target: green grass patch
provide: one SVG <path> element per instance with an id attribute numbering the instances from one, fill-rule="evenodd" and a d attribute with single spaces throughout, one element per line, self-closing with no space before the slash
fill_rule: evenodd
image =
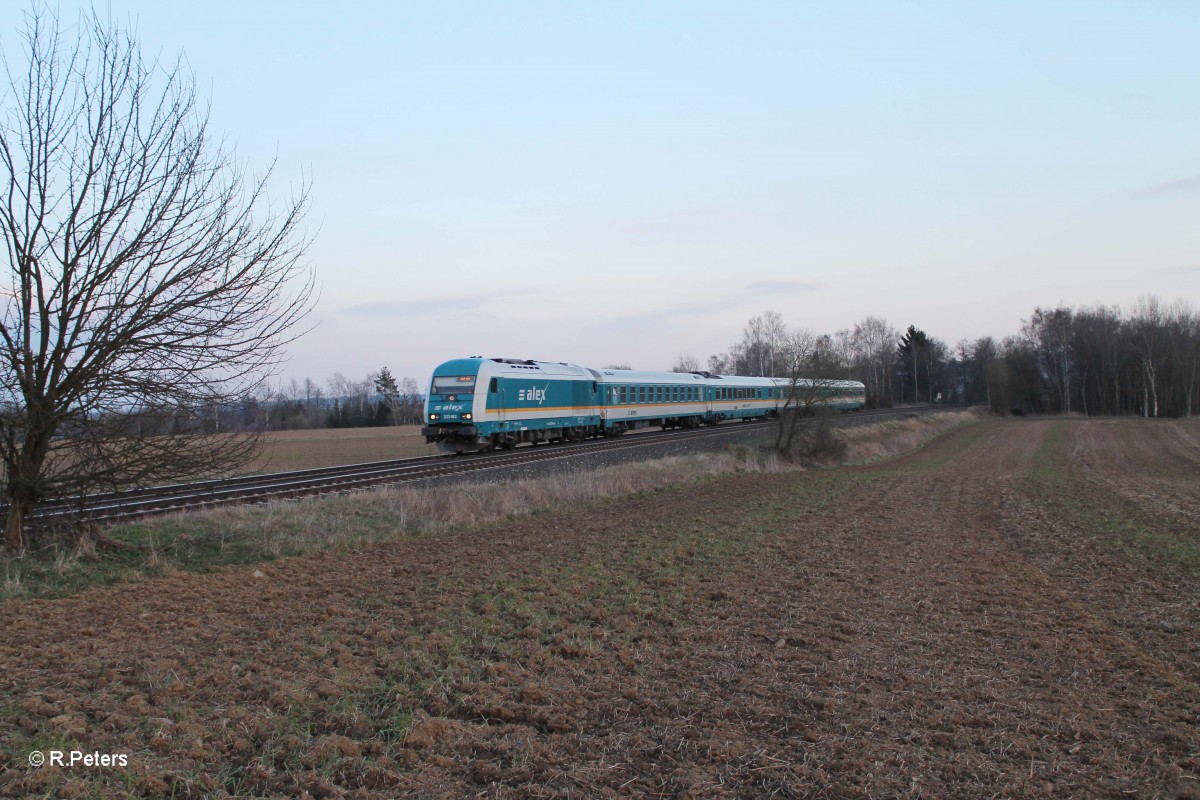
<path id="1" fill-rule="evenodd" d="M 1184 531 L 1169 527 L 1171 521 L 1150 515 L 1146 510 L 1122 503 L 1117 497 L 1098 494 L 1095 488 L 1086 486 L 1079 472 L 1079 467 L 1069 456 L 1071 426 L 1086 423 L 1066 420 L 1052 423 L 1033 458 L 1027 476 L 1037 495 L 1072 525 L 1100 537 L 1111 545 L 1129 553 L 1173 564 L 1194 575 L 1200 575 L 1200 544 L 1194 531 Z"/>

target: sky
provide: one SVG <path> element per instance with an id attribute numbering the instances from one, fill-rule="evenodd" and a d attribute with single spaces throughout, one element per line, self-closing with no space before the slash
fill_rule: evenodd
<path id="1" fill-rule="evenodd" d="M 100 15 L 135 27 L 144 53 L 171 62 L 182 52 L 211 108 L 211 122 L 253 170 L 275 161 L 277 195 L 311 180 L 310 260 L 320 292 L 305 335 L 293 344 L 281 379 L 359 377 L 383 367 L 424 384 L 436 363 L 472 354 L 666 370 L 683 352 L 703 360 L 739 339 L 748 318 L 773 309 L 792 327 L 832 334 L 874 314 L 902 329 L 912 324 L 947 342 L 1016 333 L 1036 306 L 1114 304 L 1128 308 L 1143 294 L 1200 305 L 1200 11 L 1194 2 L 839 2 L 375 3 L 96 0 Z M 0 47 L 12 52 L 24 5 L 19 0 L 0 9 Z M 74 0 L 57 0 L 62 18 L 74 18 Z"/>

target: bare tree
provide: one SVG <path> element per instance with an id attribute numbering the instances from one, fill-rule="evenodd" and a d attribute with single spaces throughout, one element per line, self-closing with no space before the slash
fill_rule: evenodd
<path id="1" fill-rule="evenodd" d="M 784 367 L 780 351 L 788 335 L 781 313 L 766 310 L 763 315 L 751 318 L 744 327 L 742 343 L 731 352 L 740 352 L 743 362 L 739 364 L 736 374 L 775 377 Z"/>
<path id="2" fill-rule="evenodd" d="M 851 345 L 860 377 L 866 386 L 867 406 L 876 408 L 887 407 L 892 404 L 890 372 L 895 358 L 895 343 L 901 336 L 884 318 L 869 316 L 856 324 L 851 335 Z"/>
<path id="3" fill-rule="evenodd" d="M 1029 341 L 1057 399 L 1057 404 L 1062 414 L 1071 412 L 1072 382 L 1075 369 L 1073 347 L 1073 330 L 1074 316 L 1070 308 L 1061 306 L 1050 310 L 1035 308 L 1033 315 L 1023 326 L 1022 333 Z"/>
<path id="4" fill-rule="evenodd" d="M 1138 299 L 1130 318 L 1131 339 L 1132 347 L 1141 370 L 1143 395 L 1142 416 L 1159 417 L 1159 378 L 1166 348 L 1164 333 L 1167 317 L 1158 298 L 1154 296 L 1143 296 Z"/>
<path id="5" fill-rule="evenodd" d="M 794 447 L 802 418 L 823 413 L 829 410 L 830 390 L 835 381 L 827 376 L 835 374 L 838 364 L 829 358 L 832 350 L 830 337 L 817 335 L 805 330 L 798 330 L 787 334 L 780 349 L 782 363 L 786 370 L 783 383 L 784 401 L 779 412 L 779 423 L 776 428 L 775 451 L 788 455 Z"/>
<path id="6" fill-rule="evenodd" d="M 670 371 L 677 373 L 688 373 L 700 371 L 700 365 L 698 361 L 694 356 L 685 353 L 678 356 Z"/>
<path id="7" fill-rule="evenodd" d="M 984 386 L 984 396 L 989 408 L 997 410 L 992 398 L 992 381 L 995 370 L 994 363 L 998 357 L 998 349 L 993 337 L 985 336 L 976 340 L 971 347 L 972 353 L 972 359 L 976 366 Z"/>
<path id="8" fill-rule="evenodd" d="M 302 260 L 310 240 L 298 230 L 307 206 L 307 186 L 282 206 L 273 206 L 265 194 L 272 169 L 251 176 L 209 131 L 207 110 L 198 101 L 194 79 L 181 63 L 146 63 L 132 34 L 85 13 L 74 26 L 62 26 L 53 12 L 43 6 L 28 13 L 21 41 L 29 62 L 20 69 L 4 54 L 7 87 L 0 106 L 0 224 L 8 277 L 0 286 L 0 452 L 9 507 L 5 541 L 9 548 L 25 547 L 24 522 L 40 500 L 110 486 L 224 471 L 244 462 L 259 449 L 254 436 L 215 436 L 200 423 L 200 409 L 217 409 L 248 393 L 275 370 L 310 306 L 312 274 Z M 176 437 L 140 437 L 133 422 L 148 410 L 175 415 Z"/>

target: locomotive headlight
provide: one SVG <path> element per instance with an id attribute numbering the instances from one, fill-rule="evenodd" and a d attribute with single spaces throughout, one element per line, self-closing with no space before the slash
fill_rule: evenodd
<path id="1" fill-rule="evenodd" d="M 431 413 L 429 416 L 429 420 L 433 421 L 437 420 L 439 417 L 439 415 L 435 413 Z"/>
<path id="2" fill-rule="evenodd" d="M 472 414 L 468 412 L 463 415 L 464 419 L 468 420 L 472 419 Z"/>

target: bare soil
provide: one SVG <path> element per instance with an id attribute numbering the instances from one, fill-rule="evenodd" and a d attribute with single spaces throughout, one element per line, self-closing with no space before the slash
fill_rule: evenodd
<path id="1" fill-rule="evenodd" d="M 818 797 L 1200 796 L 1200 596 L 1192 550 L 1200 541 L 1200 428 L 1194 422 L 986 421 L 957 430 L 915 454 L 882 465 L 817 472 L 745 475 L 522 518 L 459 533 L 86 592 L 64 600 L 7 602 L 0 637 L 0 794 L 5 795 L 415 797 Z M 27 767 L 29 751 L 55 748 L 129 754 L 126 769 Z"/>

